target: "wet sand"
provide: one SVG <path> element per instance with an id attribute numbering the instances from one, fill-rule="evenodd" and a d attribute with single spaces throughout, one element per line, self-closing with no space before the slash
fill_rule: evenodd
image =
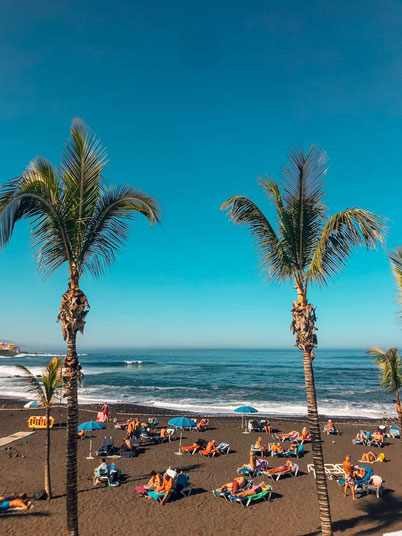
<path id="1" fill-rule="evenodd" d="M 307 464 L 312 463 L 311 445 L 307 444 L 305 456 L 296 462 L 300 467 L 299 476 L 272 482 L 274 493 L 271 502 L 254 503 L 248 509 L 213 496 L 211 490 L 236 477 L 236 468 L 247 462 L 250 445 L 259 434 L 241 434 L 239 418 L 212 417 L 210 421 L 212 429 L 201 434 L 194 432 L 183 432 L 183 444 L 191 444 L 196 437 L 231 443 L 231 453 L 224 457 L 205 458 L 198 454 L 177 456 L 178 440 L 170 443 L 142 447 L 138 458 L 114 460 L 125 476 L 125 482 L 118 488 L 92 486 L 93 469 L 100 461 L 88 460 L 89 438 L 78 441 L 78 475 L 80 522 L 80 535 L 85 536 L 111 536 L 134 533 L 149 536 L 175 535 L 198 536 L 241 534 L 271 534 L 277 536 L 319 535 L 319 520 L 314 478 L 307 470 Z M 353 502 L 351 497 L 343 498 L 343 492 L 334 480 L 328 482 L 335 534 L 376 535 L 402 529 L 402 448 L 399 440 L 390 439 L 384 449 L 388 462 L 373 464 L 374 472 L 383 478 L 385 489 L 384 497 L 379 500 L 372 494 Z M 65 427 L 54 427 L 51 435 L 52 445 L 51 460 L 52 486 L 55 497 L 52 501 L 36 501 L 34 509 L 27 512 L 0 515 L 0 535 L 46 535 L 66 533 L 65 512 Z M 43 488 L 43 465 L 44 431 L 37 431 L 32 435 L 0 449 L 0 494 L 25 491 L 30 495 Z M 195 489 L 189 497 L 181 497 L 162 506 L 139 496 L 133 488 L 146 482 L 150 470 L 165 471 L 169 466 L 188 473 Z M 326 463 L 340 463 L 348 453 L 355 464 L 368 447 L 352 445 L 351 440 L 362 427 L 374 430 L 380 421 L 334 421 L 343 435 L 337 436 L 322 436 Z M 8 409 L 11 401 L 7 401 L 7 408 L 0 409 L 0 437 L 27 430 L 27 418 L 32 414 L 42 414 L 41 410 Z M 91 433 L 94 452 L 105 435 L 113 437 L 116 444 L 121 444 L 123 432 L 114 428 L 114 423 L 109 423 L 107 430 Z M 112 415 L 124 420 L 127 416 L 116 413 L 174 414 L 154 408 L 121 407 L 112 409 Z M 282 431 L 301 430 L 303 422 L 298 419 L 276 419 L 269 419 L 274 428 Z M 94 408 L 82 407 L 80 411 L 80 422 L 95 419 Z M 65 410 L 54 409 L 53 414 L 57 423 L 65 421 Z M 271 467 L 283 464 L 283 459 L 267 458 Z M 164 425 L 169 417 L 163 416 L 158 419 Z M 371 447 L 376 453 L 381 450 Z"/>

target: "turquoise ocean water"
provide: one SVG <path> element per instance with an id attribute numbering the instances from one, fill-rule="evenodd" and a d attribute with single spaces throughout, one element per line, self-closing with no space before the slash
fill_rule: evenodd
<path id="1" fill-rule="evenodd" d="M 262 412 L 274 415 L 305 415 L 305 395 L 301 353 L 295 350 L 135 350 L 116 352 L 96 352 L 80 355 L 84 373 L 84 383 L 79 395 L 82 402 L 128 402 L 181 410 L 231 414 L 237 405 L 250 404 Z M 373 417 L 396 416 L 392 396 L 379 389 L 378 372 L 374 361 L 359 350 L 318 350 L 314 365 L 318 399 L 320 412 L 336 416 L 358 416 Z M 23 364 L 37 374 L 53 354 L 22 354 L 13 358 L 0 358 L 0 396 L 27 396 L 18 372 L 13 365 L 17 363 Z"/>

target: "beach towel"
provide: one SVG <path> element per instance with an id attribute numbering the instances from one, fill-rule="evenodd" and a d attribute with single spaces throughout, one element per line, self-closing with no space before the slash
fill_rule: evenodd
<path id="1" fill-rule="evenodd" d="M 6 437 L 0 438 L 0 447 L 2 447 L 10 443 L 15 441 L 26 437 L 31 435 L 32 434 L 36 432 L 32 431 L 29 431 L 31 432 L 18 432 Z"/>

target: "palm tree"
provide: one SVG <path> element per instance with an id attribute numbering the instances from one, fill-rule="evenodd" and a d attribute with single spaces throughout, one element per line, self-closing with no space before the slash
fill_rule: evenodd
<path id="1" fill-rule="evenodd" d="M 315 308 L 308 302 L 307 292 L 310 282 L 325 286 L 345 264 L 353 247 L 364 245 L 368 248 L 375 248 L 377 241 L 382 242 L 385 225 L 381 217 L 360 208 L 349 208 L 330 217 L 323 202 L 324 190 L 323 178 L 327 171 L 327 161 L 326 154 L 313 145 L 305 155 L 301 149 L 291 150 L 288 163 L 283 170 L 283 193 L 275 181 L 268 177 L 260 179 L 260 183 L 269 200 L 275 208 L 278 220 L 278 227 L 276 232 L 260 209 L 248 198 L 241 196 L 232 197 L 222 205 L 222 209 L 229 209 L 229 214 L 234 223 L 247 225 L 256 241 L 257 252 L 261 260 L 259 267 L 268 279 L 279 281 L 293 281 L 298 298 L 293 302 L 291 331 L 296 335 L 296 345 L 303 353 L 303 363 L 307 400 L 308 419 L 310 428 L 322 533 L 328 535 L 332 534 L 330 509 L 319 425 L 313 367 L 314 349 L 317 345 Z"/>
<path id="2" fill-rule="evenodd" d="M 56 395 L 62 384 L 61 378 L 62 360 L 55 357 L 47 363 L 42 373 L 42 383 L 23 365 L 15 365 L 23 374 L 27 381 L 28 385 L 28 392 L 32 393 L 40 405 L 45 408 L 46 420 L 45 460 L 44 469 L 44 475 L 45 489 L 48 499 L 52 499 L 50 465 L 50 432 L 49 421 L 51 409 Z"/>
<path id="3" fill-rule="evenodd" d="M 398 300 L 400 305 L 402 305 L 402 247 L 400 246 L 396 248 L 395 252 L 392 252 L 388 255 L 391 261 L 391 265 L 395 280 L 397 284 L 398 292 Z"/>
<path id="4" fill-rule="evenodd" d="M 402 409 L 399 391 L 402 386 L 402 361 L 397 348 L 391 348 L 385 351 L 377 348 L 371 348 L 367 353 L 372 357 L 374 357 L 382 374 L 380 381 L 382 388 L 386 391 L 395 393 L 395 401 L 399 424 L 399 428 L 402 433 Z"/>
<path id="5" fill-rule="evenodd" d="M 61 323 L 63 336 L 67 343 L 67 351 L 64 363 L 64 374 L 67 402 L 67 443 L 66 447 L 67 525 L 69 536 L 78 536 L 77 473 L 77 432 L 78 416 L 77 383 L 82 377 L 81 367 L 76 350 L 76 339 L 78 332 L 83 333 L 89 306 L 87 298 L 80 286 L 80 279 L 87 271 L 96 278 L 114 261 L 116 254 L 128 238 L 129 222 L 137 213 L 143 214 L 151 224 L 159 220 L 159 209 L 155 199 L 130 186 L 106 187 L 102 178 L 102 173 L 107 162 L 107 156 L 99 141 L 80 120 L 74 120 L 71 127 L 71 137 L 66 145 L 59 169 L 54 168 L 49 161 L 40 156 L 29 164 L 27 169 L 20 177 L 0 187 L 0 246 L 4 247 L 10 238 L 16 221 L 25 218 L 29 220 L 39 271 L 47 276 L 64 264 L 68 266 L 69 280 L 67 291 L 63 294 L 58 319 Z"/>

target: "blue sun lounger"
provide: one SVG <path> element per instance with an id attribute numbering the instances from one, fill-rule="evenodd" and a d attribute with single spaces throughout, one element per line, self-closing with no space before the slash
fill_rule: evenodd
<path id="1" fill-rule="evenodd" d="M 400 438 L 400 432 L 398 427 L 396 426 L 390 426 L 390 436 L 394 438 Z"/>

